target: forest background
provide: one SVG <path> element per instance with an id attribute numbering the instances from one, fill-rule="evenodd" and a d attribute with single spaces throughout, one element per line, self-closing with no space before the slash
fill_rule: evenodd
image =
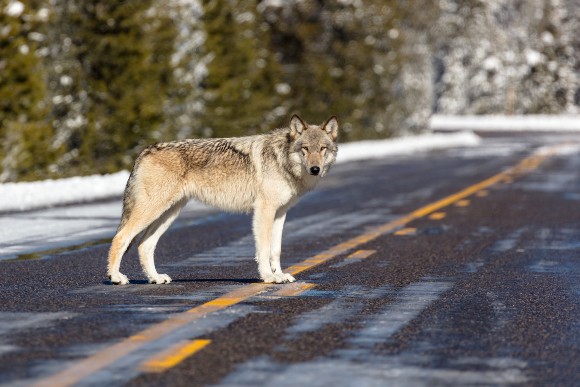
<path id="1" fill-rule="evenodd" d="M 392 137 L 425 131 L 431 114 L 580 114 L 580 3 L 576 0 L 213 0 L 0 0 L 0 182 L 19 181 L 113 172 L 130 168 L 137 153 L 150 143 L 184 138 L 238 136 L 265 132 L 287 124 L 290 114 L 297 113 L 315 124 L 335 114 L 341 122 L 341 141 Z"/>

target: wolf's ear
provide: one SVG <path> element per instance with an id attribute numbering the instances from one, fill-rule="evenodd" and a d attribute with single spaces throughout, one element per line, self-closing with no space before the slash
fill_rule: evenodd
<path id="1" fill-rule="evenodd" d="M 322 129 L 326 131 L 326 133 L 330 135 L 335 142 L 338 136 L 338 122 L 336 116 L 331 116 L 322 127 Z"/>
<path id="2" fill-rule="evenodd" d="M 294 139 L 300 135 L 301 135 L 303 131 L 307 128 L 307 126 L 304 122 L 298 115 L 294 114 L 291 119 L 290 122 L 290 134 L 293 139 Z"/>

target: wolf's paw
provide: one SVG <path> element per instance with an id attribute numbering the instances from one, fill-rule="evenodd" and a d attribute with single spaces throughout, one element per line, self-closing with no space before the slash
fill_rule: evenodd
<path id="1" fill-rule="evenodd" d="M 276 283 L 276 276 L 273 274 L 261 274 L 260 277 L 263 281 L 265 283 Z"/>
<path id="2" fill-rule="evenodd" d="M 166 274 L 157 274 L 156 276 L 152 277 L 149 279 L 149 283 L 154 284 L 167 284 L 171 282 L 173 280 Z"/>
<path id="3" fill-rule="evenodd" d="M 290 274 L 286 273 L 270 273 L 266 274 L 261 274 L 260 276 L 262 280 L 266 283 L 277 283 L 277 284 L 294 282 L 296 281 L 294 277 Z"/>
<path id="4" fill-rule="evenodd" d="M 271 281 L 279 284 L 284 283 L 289 283 L 294 282 L 296 281 L 294 277 L 290 274 L 286 273 L 274 273 L 273 276 L 274 277 L 274 281 Z"/>
<path id="5" fill-rule="evenodd" d="M 109 275 L 109 278 L 114 285 L 124 285 L 129 283 L 129 281 L 128 277 L 121 273 L 117 273 L 115 274 Z"/>
<path id="6" fill-rule="evenodd" d="M 274 274 L 263 275 L 261 276 L 262 280 L 266 283 L 276 283 L 278 284 L 295 282 L 296 281 L 294 277 L 290 274 L 286 273 L 272 273 Z"/>
<path id="7" fill-rule="evenodd" d="M 287 273 L 282 273 L 281 276 L 283 279 L 283 283 L 291 283 L 296 281 L 296 280 L 291 274 Z"/>

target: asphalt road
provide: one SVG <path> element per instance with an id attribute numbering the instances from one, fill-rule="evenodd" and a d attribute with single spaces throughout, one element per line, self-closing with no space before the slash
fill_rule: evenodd
<path id="1" fill-rule="evenodd" d="M 219 385 L 224 386 L 289 385 L 322 386 L 545 385 L 578 386 L 580 373 L 580 139 L 570 135 L 518 134 L 486 137 L 479 148 L 459 149 L 337 165 L 318 189 L 304 198 L 289 214 L 285 230 L 282 262 L 298 278 L 295 284 L 267 285 L 257 283 L 249 216 L 204 212 L 196 222 L 184 222 L 168 231 L 157 248 L 157 265 L 175 281 L 168 285 L 146 285 L 134 247 L 123 261 L 122 270 L 133 282 L 126 286 L 112 286 L 105 278 L 107 243 L 0 261 L 0 385 L 159 386 Z"/>

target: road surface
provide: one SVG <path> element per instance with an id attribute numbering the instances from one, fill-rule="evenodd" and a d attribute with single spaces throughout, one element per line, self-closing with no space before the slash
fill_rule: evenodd
<path id="1" fill-rule="evenodd" d="M 160 241 L 156 257 L 159 271 L 168 273 L 175 281 L 168 285 L 147 285 L 133 247 L 123 261 L 122 270 L 133 281 L 127 286 L 112 286 L 105 277 L 108 232 L 89 222 L 94 242 L 81 244 L 58 222 L 76 217 L 100 217 L 91 205 L 14 215 L 15 224 L 34 224 L 35 217 L 55 217 L 55 227 L 63 227 L 63 236 L 42 252 L 42 240 L 31 241 L 35 254 L 17 254 L 0 261 L 0 386 L 118 386 L 198 385 L 241 386 L 272 385 L 282 386 L 535 385 L 577 385 L 580 378 L 580 140 L 575 135 L 520 134 L 486 137 L 478 148 L 447 150 L 394 158 L 348 163 L 336 166 L 317 190 L 307 195 L 288 215 L 283 246 L 283 266 L 293 273 L 299 282 L 284 285 L 262 284 L 257 281 L 249 216 L 229 215 L 203 208 L 190 211 Z M 119 220 L 103 215 L 101 222 L 114 224 Z M 119 206 L 119 200 L 92 205 Z"/>

